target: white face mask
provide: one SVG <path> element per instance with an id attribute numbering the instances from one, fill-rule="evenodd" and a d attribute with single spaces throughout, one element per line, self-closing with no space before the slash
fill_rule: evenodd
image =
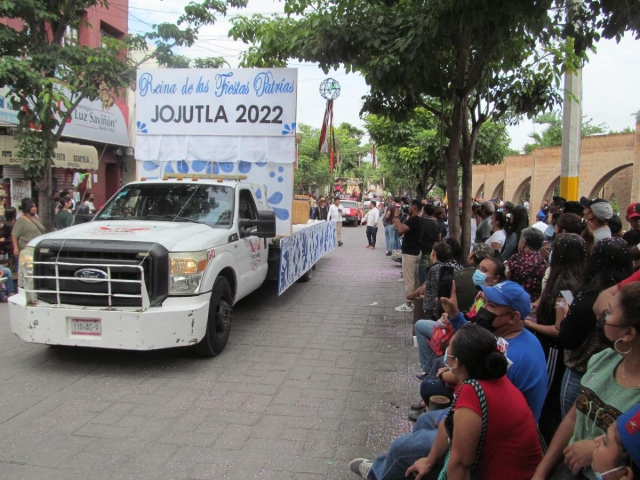
<path id="1" fill-rule="evenodd" d="M 596 478 L 596 480 L 605 480 L 604 477 L 605 475 L 609 475 L 608 474 L 626 467 L 621 466 L 602 473 L 596 472 L 594 470 L 594 474 Z"/>

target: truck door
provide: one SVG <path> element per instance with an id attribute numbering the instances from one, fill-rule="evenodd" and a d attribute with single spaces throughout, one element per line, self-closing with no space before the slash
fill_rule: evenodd
<path id="1" fill-rule="evenodd" d="M 237 259 L 241 270 L 241 283 L 243 290 L 253 291 L 261 285 L 266 277 L 268 265 L 267 261 L 268 253 L 264 247 L 264 241 L 256 236 L 248 236 L 239 240 L 241 244 L 240 252 L 241 258 Z M 238 216 L 239 220 L 246 219 L 256 220 L 258 211 L 251 190 L 247 188 L 240 188 L 239 192 L 238 205 L 239 210 Z"/>

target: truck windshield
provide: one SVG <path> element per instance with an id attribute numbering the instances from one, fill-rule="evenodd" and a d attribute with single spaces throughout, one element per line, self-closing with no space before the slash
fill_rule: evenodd
<path id="1" fill-rule="evenodd" d="M 202 223 L 215 228 L 229 228 L 232 224 L 234 196 L 234 188 L 226 186 L 183 184 L 134 184 L 123 187 L 112 200 L 108 202 L 94 220 L 156 220 L 175 222 L 189 222 Z"/>

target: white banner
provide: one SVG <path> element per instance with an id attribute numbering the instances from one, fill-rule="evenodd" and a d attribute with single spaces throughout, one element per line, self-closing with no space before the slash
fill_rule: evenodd
<path id="1" fill-rule="evenodd" d="M 162 69 L 138 70 L 136 94 L 136 126 L 138 138 L 143 135 L 236 136 L 280 136 L 295 132 L 297 85 L 297 69 Z"/>
<path id="2" fill-rule="evenodd" d="M 11 205 L 17 208 L 20 204 L 23 198 L 31 198 L 32 193 L 31 190 L 31 180 L 23 180 L 11 179 L 10 183 L 11 195 Z"/>

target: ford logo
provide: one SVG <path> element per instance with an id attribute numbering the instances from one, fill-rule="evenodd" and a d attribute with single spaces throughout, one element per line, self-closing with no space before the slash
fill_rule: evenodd
<path id="1" fill-rule="evenodd" d="M 103 281 L 108 279 L 108 275 L 105 271 L 97 269 L 91 268 L 84 268 L 76 271 L 74 275 L 77 278 L 81 281 L 87 283 L 99 283 Z"/>

